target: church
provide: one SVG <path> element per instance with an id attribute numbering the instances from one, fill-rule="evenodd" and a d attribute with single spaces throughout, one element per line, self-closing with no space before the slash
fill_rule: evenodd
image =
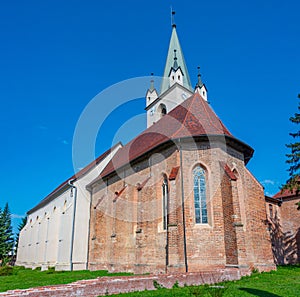
<path id="1" fill-rule="evenodd" d="M 162 82 L 158 89 L 152 80 L 146 94 L 147 129 L 125 145 L 117 144 L 75 175 L 64 182 L 38 204 L 28 212 L 28 222 L 20 234 L 16 265 L 46 269 L 50 266 L 58 270 L 103 269 L 110 271 L 128 271 L 136 273 L 166 273 L 195 272 L 210 269 L 234 268 L 245 274 L 254 269 L 265 272 L 275 268 L 270 237 L 268 228 L 264 189 L 246 167 L 254 152 L 251 147 L 233 136 L 211 108 L 206 87 L 199 72 L 196 87 L 192 86 L 182 49 L 178 38 L 176 25 L 173 23 L 171 37 Z"/>

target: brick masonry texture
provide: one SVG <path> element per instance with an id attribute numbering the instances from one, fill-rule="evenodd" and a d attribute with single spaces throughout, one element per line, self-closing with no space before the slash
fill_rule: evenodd
<path id="1" fill-rule="evenodd" d="M 23 290 L 16 290 L 0 293 L 0 297 L 18 297 L 22 296 L 33 297 L 54 297 L 92 297 L 136 291 L 155 290 L 154 281 L 167 288 L 171 288 L 178 281 L 179 286 L 190 285 L 212 284 L 223 281 L 237 280 L 242 276 L 247 274 L 247 271 L 242 271 L 238 269 L 230 268 L 211 271 L 204 271 L 199 273 L 172 274 L 123 277 L 105 277 L 89 280 L 78 281 L 67 285 L 61 285 L 41 287 Z"/>
<path id="2" fill-rule="evenodd" d="M 282 202 L 279 203 L 275 201 L 267 200 L 266 205 L 266 209 L 268 216 L 269 229 L 272 243 L 272 247 L 274 258 L 275 263 L 280 265 L 289 264 L 295 264 L 300 263 L 300 212 L 295 204 L 300 201 L 300 197 L 295 195 L 291 194 L 291 197 L 286 196 L 282 198 Z"/>
<path id="3" fill-rule="evenodd" d="M 243 267 L 247 269 L 255 268 L 261 271 L 267 271 L 275 268 L 266 218 L 265 200 L 262 186 L 258 183 L 245 166 L 242 154 L 224 144 L 212 141 L 210 143 L 186 141 L 181 144 L 182 155 L 175 143 L 153 152 L 149 162 L 149 156 L 119 170 L 117 175 L 113 175 L 93 187 L 90 229 L 91 234 L 89 246 L 89 270 L 105 269 L 112 271 L 130 271 L 136 273 L 172 273 L 185 272 L 185 267 L 190 272 L 224 268 L 230 266 Z M 208 224 L 195 224 L 195 215 L 192 170 L 199 164 L 206 170 Z M 164 177 L 168 178 L 173 168 L 181 166 L 175 180 L 168 181 L 169 195 L 168 204 L 169 210 L 167 231 L 163 229 L 162 186 Z M 219 161 L 227 164 L 237 178 L 233 180 L 226 174 Z M 184 206 L 181 202 L 184 195 Z M 184 236 L 187 240 L 184 247 Z"/>

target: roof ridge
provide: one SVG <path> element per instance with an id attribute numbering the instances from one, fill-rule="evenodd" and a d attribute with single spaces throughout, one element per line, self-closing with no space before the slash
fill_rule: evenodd
<path id="1" fill-rule="evenodd" d="M 173 138 L 174 137 L 185 127 L 184 124 L 187 118 L 187 116 L 190 111 L 189 109 L 192 104 L 194 101 L 196 97 L 197 96 L 193 95 L 189 98 L 193 98 L 192 99 L 188 107 L 186 109 L 185 107 L 186 113 L 184 119 L 182 122 L 182 124 L 179 130 L 178 130 L 174 133 L 173 134 L 171 137 Z"/>
<path id="2" fill-rule="evenodd" d="M 212 119 L 209 114 L 207 110 L 207 108 L 204 103 L 204 110 L 212 125 L 217 129 L 218 129 L 220 128 L 216 126 L 212 120 Z M 219 121 L 220 124 L 220 120 L 218 116 L 214 113 Z"/>
<path id="3" fill-rule="evenodd" d="M 118 145 L 122 145 L 122 141 L 118 141 L 115 145 L 108 149 L 99 156 L 94 160 L 92 161 L 87 165 L 79 171 L 71 176 L 71 177 L 67 179 L 58 186 L 51 192 L 46 196 L 35 206 L 28 211 L 27 214 L 29 214 L 42 207 L 44 203 L 48 201 L 48 200 L 51 201 L 56 198 L 51 199 L 51 198 L 66 186 L 67 186 L 69 181 L 72 180 L 74 181 L 80 178 L 86 174 L 93 168 L 95 167 L 109 155 Z"/>

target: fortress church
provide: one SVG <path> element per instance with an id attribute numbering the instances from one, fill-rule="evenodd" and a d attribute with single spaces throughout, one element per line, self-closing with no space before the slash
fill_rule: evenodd
<path id="1" fill-rule="evenodd" d="M 146 95 L 147 129 L 125 145 L 117 144 L 75 175 L 64 182 L 38 204 L 28 212 L 28 222 L 20 234 L 16 264 L 28 267 L 47 269 L 50 265 L 58 270 L 103 269 L 111 271 L 128 271 L 136 273 L 160 273 L 193 272 L 209 269 L 224 269 L 228 267 L 247 273 L 253 269 L 264 271 L 275 269 L 270 236 L 266 220 L 267 214 L 263 187 L 246 167 L 253 154 L 252 148 L 232 135 L 212 109 L 208 100 L 208 93 L 199 73 L 196 87 L 192 86 L 182 49 L 180 45 L 175 24 L 173 24 L 171 37 L 161 87 L 156 89 L 152 80 Z"/>

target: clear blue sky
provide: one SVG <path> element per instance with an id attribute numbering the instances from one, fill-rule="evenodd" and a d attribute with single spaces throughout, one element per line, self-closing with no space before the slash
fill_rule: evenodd
<path id="1" fill-rule="evenodd" d="M 233 135 L 255 148 L 255 154 L 248 167 L 266 189 L 266 194 L 273 195 L 287 178 L 285 159 L 285 144 L 291 141 L 288 133 L 296 128 L 287 120 L 296 111 L 298 103 L 297 95 L 300 91 L 300 25 L 299 18 L 300 4 L 299 0 L 205 1 L 163 1 L 159 0 L 145 1 L 95 1 L 64 0 L 17 1 L 2 1 L 0 5 L 0 96 L 1 100 L 0 119 L 1 138 L 0 207 L 7 201 L 15 218 L 14 225 L 18 222 L 17 216 L 22 216 L 64 180 L 73 175 L 72 154 L 72 140 L 75 127 L 82 110 L 95 95 L 110 85 L 129 78 L 148 75 L 152 72 L 162 76 L 171 31 L 170 18 L 170 5 L 176 10 L 177 30 L 193 84 L 196 84 L 197 66 L 201 66 L 202 77 L 208 88 L 211 105 Z M 104 125 L 95 151 L 99 154 L 111 146 L 118 126 L 134 115 L 143 113 L 144 101 L 138 100 L 129 106 L 117 110 Z M 144 128 L 139 124 L 121 139 L 126 142 Z"/>

